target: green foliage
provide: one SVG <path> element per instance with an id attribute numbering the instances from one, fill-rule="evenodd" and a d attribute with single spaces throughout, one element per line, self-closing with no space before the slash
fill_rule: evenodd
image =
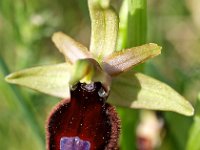
<path id="1" fill-rule="evenodd" d="M 200 137 L 200 95 L 199 95 L 196 105 L 196 113 L 194 117 L 194 121 L 192 127 L 191 126 L 189 138 L 187 144 L 187 148 L 185 149 L 190 150 L 198 150 L 200 149 L 200 145 L 199 141 Z"/>

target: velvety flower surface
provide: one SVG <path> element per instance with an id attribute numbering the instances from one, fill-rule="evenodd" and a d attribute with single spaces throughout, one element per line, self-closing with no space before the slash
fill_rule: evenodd
<path id="1" fill-rule="evenodd" d="M 69 143 L 65 147 L 74 145 L 74 149 L 86 149 L 87 146 L 91 150 L 102 149 L 117 149 L 118 147 L 119 127 L 120 129 L 119 120 L 117 114 L 114 107 L 107 103 L 106 102 L 107 94 L 103 93 L 105 92 L 101 83 L 97 82 L 95 83 L 88 84 L 80 83 L 76 84 L 71 91 L 71 98 L 70 103 L 66 100 L 61 101 L 54 109 L 51 114 L 48 120 L 47 127 L 47 149 L 55 150 L 59 150 L 59 148 L 64 146 L 62 141 L 64 137 L 65 141 Z M 75 140 L 82 144 L 81 145 L 73 144 Z M 69 139 L 65 138 L 72 137 Z M 62 149 L 60 150 L 65 150 L 64 148 Z M 75 138 L 74 140 L 70 139 Z"/>

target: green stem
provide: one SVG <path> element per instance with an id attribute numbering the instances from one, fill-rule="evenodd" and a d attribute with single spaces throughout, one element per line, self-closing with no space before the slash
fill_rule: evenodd
<path id="1" fill-rule="evenodd" d="M 123 49 L 123 48 L 127 48 L 127 38 L 128 26 L 127 22 L 128 24 L 128 0 L 124 0 L 122 4 L 121 9 L 119 15 L 120 21 L 119 25 L 119 29 L 117 43 L 117 51 L 119 51 Z"/>
<path id="2" fill-rule="evenodd" d="M 120 20 L 118 38 L 117 49 L 120 50 L 124 48 L 138 46 L 146 43 L 147 35 L 147 1 L 145 0 L 124 0 L 121 8 L 119 16 Z"/>
<path id="3" fill-rule="evenodd" d="M 118 108 L 117 110 L 120 116 L 121 120 L 121 124 L 122 128 L 120 142 L 120 149 L 127 150 L 136 150 L 136 131 L 135 131 L 138 121 L 138 112 L 132 109 L 124 108 Z"/>
<path id="4" fill-rule="evenodd" d="M 45 144 L 43 131 L 39 125 L 32 109 L 25 99 L 22 95 L 20 91 L 16 86 L 9 84 L 8 85 L 8 89 L 10 90 L 11 94 L 13 94 L 15 99 L 13 99 L 13 101 L 17 101 L 20 107 L 25 118 L 27 118 L 29 124 L 33 130 L 33 131 L 38 138 L 37 138 L 38 140 L 41 144 L 44 149 L 45 145 Z M 9 74 L 9 70 L 6 64 L 1 56 L 0 57 L 0 72 L 5 76 Z"/>
<path id="5" fill-rule="evenodd" d="M 146 43 L 147 33 L 147 1 L 145 0 L 129 0 L 128 4 L 129 8 L 128 19 L 128 31 L 127 35 L 128 39 L 128 47 L 132 47 L 141 45 Z"/>
<path id="6" fill-rule="evenodd" d="M 145 0 L 124 0 L 120 11 L 120 15 L 119 18 L 120 18 L 118 42 L 117 49 L 120 50 L 129 47 L 133 47 L 144 44 L 146 43 L 147 33 L 147 14 L 146 16 L 147 10 L 147 1 Z M 136 128 L 138 121 L 139 117 L 137 111 L 135 111 L 127 109 L 119 108 L 118 111 L 122 120 L 121 119 L 122 125 L 122 131 L 120 145 L 123 150 L 127 150 L 132 149 L 132 150 L 136 149 Z M 141 65 L 140 64 L 139 68 L 133 70 L 143 70 L 143 66 Z"/>

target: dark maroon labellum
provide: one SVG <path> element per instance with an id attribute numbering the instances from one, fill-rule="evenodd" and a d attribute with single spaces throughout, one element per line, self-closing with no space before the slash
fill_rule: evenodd
<path id="1" fill-rule="evenodd" d="M 47 129 L 47 150 L 68 150 L 64 147 L 70 147 L 75 150 L 88 150 L 85 149 L 88 145 L 90 150 L 118 149 L 119 125 L 120 127 L 119 119 L 116 112 L 114 107 L 109 104 L 105 102 L 108 94 L 105 91 L 101 83 L 99 82 L 89 84 L 79 83 L 71 89 L 71 100 L 64 100 L 55 107 L 50 116 L 48 120 Z M 74 143 L 78 141 L 78 144 Z"/>

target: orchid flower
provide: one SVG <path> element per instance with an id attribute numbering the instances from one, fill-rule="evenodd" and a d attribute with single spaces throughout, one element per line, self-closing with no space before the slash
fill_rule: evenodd
<path id="1" fill-rule="evenodd" d="M 61 32 L 54 33 L 52 39 L 59 51 L 64 55 L 66 62 L 47 66 L 41 66 L 27 69 L 10 74 L 5 78 L 8 82 L 28 87 L 47 94 L 64 99 L 55 107 L 51 113 L 47 123 L 47 149 L 59 149 L 63 150 L 72 148 L 89 149 L 117 149 L 120 126 L 120 122 L 114 107 L 114 105 L 123 107 L 172 111 L 189 116 L 193 114 L 193 108 L 189 102 L 167 85 L 159 81 L 141 73 L 133 71 L 134 66 L 160 54 L 162 48 L 156 44 L 151 43 L 136 47 L 116 51 L 116 47 L 119 21 L 115 12 L 108 3 L 102 4 L 94 0 L 88 0 L 89 7 L 92 25 L 91 41 L 89 51 L 88 48 Z"/>

